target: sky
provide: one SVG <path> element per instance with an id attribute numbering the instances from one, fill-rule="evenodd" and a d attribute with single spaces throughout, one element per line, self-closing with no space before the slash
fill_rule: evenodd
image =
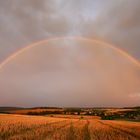
<path id="1" fill-rule="evenodd" d="M 82 37 L 108 43 L 125 52 L 131 56 L 139 62 L 140 60 L 140 38 L 139 40 L 140 32 L 140 0 L 68 0 L 70 1 L 62 0 L 0 0 L 0 63 L 20 49 L 24 48 L 28 45 L 39 41 L 51 38 L 61 37 L 63 38 L 39 45 L 26 51 L 14 58 L 4 66 L 0 72 L 0 106 L 74 106 L 135 106 L 140 105 L 140 68 L 136 65 L 127 57 L 110 48 L 105 44 L 75 39 L 67 39 L 62 37 Z"/>

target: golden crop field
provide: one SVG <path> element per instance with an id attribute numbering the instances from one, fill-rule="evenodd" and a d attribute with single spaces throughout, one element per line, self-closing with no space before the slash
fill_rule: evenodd
<path id="1" fill-rule="evenodd" d="M 25 115 L 30 112 L 34 112 L 39 113 L 45 111 L 51 111 L 52 112 L 57 111 L 62 112 L 64 110 L 62 109 L 25 109 L 23 110 L 24 109 L 20 110 L 8 111 L 9 112 L 13 114 L 20 114 Z"/>
<path id="2" fill-rule="evenodd" d="M 63 117 L 55 116 L 51 117 L 39 116 L 15 115 L 7 115 L 1 114 L 0 117 L 0 140 L 139 140 L 140 138 L 140 123 L 138 122 L 117 121 L 101 120 L 97 118 L 86 117 L 80 118 L 82 117 Z"/>

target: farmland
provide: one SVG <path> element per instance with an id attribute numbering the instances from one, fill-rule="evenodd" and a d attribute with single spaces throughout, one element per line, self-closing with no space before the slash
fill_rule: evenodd
<path id="1" fill-rule="evenodd" d="M 101 120 L 100 118 L 92 116 L 81 116 L 83 117 L 76 115 L 64 115 L 42 116 L 31 116 L 27 115 L 7 114 L 1 114 L 0 117 L 0 140 L 53 140 L 139 140 L 140 138 L 140 123 L 138 122 L 123 121 L 107 120 Z"/>

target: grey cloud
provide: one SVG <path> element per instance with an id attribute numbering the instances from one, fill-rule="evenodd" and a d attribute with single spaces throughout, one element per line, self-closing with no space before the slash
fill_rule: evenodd
<path id="1" fill-rule="evenodd" d="M 138 59 L 140 59 L 139 55 L 140 49 L 138 45 L 140 43 L 139 39 L 140 33 L 140 27 L 139 10 L 140 0 L 107 0 L 106 1 L 102 0 L 71 0 L 67 1 L 63 0 L 40 0 L 42 1 L 34 0 L 26 0 L 22 1 L 16 0 L 5 0 L 7 1 L 0 0 L 0 8 L 1 6 L 0 15 L 0 27 L 1 31 L 0 35 L 1 37 L 0 41 L 2 47 L 0 48 L 1 52 L 1 57 L 6 56 L 17 48 L 21 47 L 41 39 L 45 39 L 49 37 L 62 36 L 83 36 L 93 38 L 97 38 L 104 41 L 112 43 L 117 46 L 125 50 L 132 55 Z"/>

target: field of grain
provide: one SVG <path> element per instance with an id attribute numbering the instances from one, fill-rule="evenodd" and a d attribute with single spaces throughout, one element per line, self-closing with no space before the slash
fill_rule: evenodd
<path id="1" fill-rule="evenodd" d="M 16 115 L 7 115 L 1 114 L 0 117 L 0 140 L 139 140 L 140 138 L 140 122 L 114 121 L 100 120 L 99 118 L 84 117 L 61 117 L 57 116 L 51 117 L 36 116 Z"/>
<path id="2" fill-rule="evenodd" d="M 24 109 L 18 110 L 8 111 L 9 113 L 14 114 L 20 114 L 25 115 L 30 112 L 37 112 L 35 113 L 44 112 L 55 112 L 56 111 L 61 112 L 64 110 L 62 109 L 54 109 L 50 108 L 52 109 Z"/>

